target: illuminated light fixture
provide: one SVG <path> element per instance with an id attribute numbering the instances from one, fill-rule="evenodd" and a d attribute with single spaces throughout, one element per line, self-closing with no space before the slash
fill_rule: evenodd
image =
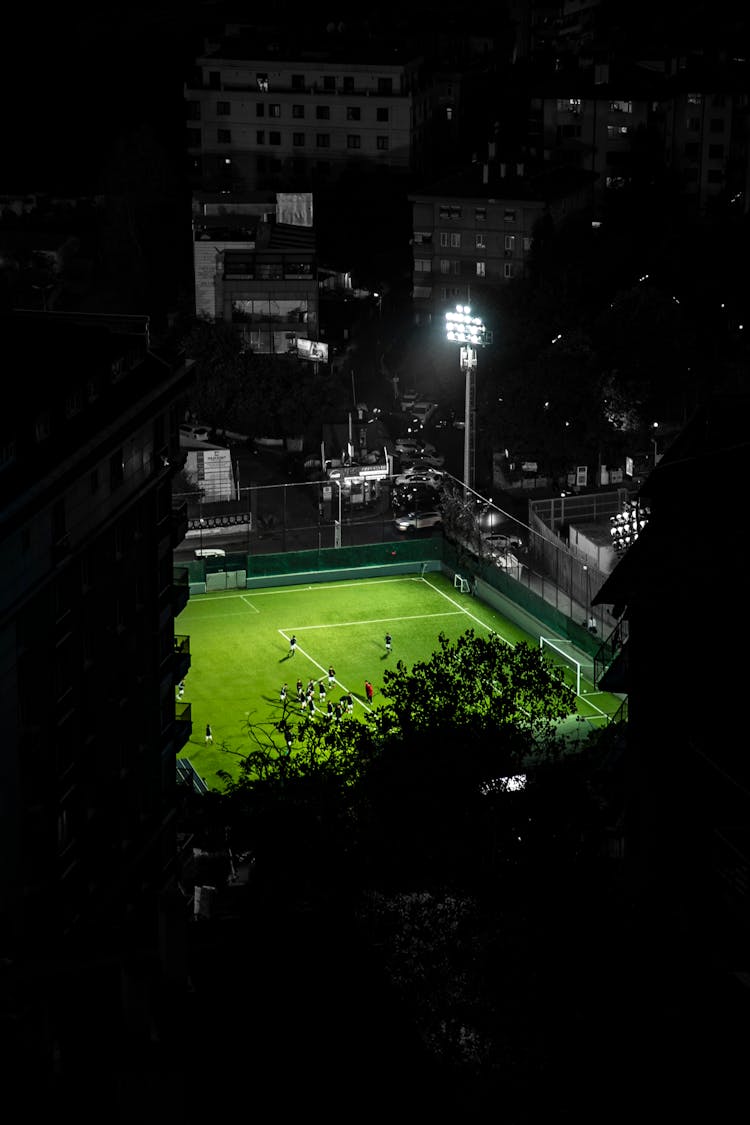
<path id="1" fill-rule="evenodd" d="M 647 524 L 650 513 L 650 508 L 643 506 L 637 500 L 626 500 L 622 510 L 610 518 L 610 531 L 613 546 L 618 553 L 623 553 L 638 537 Z"/>
<path id="2" fill-rule="evenodd" d="M 445 312 L 445 329 L 447 341 L 460 344 L 460 362 L 466 378 L 465 398 L 464 453 L 464 485 L 473 489 L 475 476 L 476 402 L 476 384 L 477 348 L 487 343 L 487 331 L 480 317 L 474 316 L 469 305 L 457 305 L 454 311 Z"/>

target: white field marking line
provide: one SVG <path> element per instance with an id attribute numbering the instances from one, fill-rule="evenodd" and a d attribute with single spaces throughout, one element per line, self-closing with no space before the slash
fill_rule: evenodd
<path id="1" fill-rule="evenodd" d="M 593 694 L 605 694 L 597 689 L 592 683 L 593 690 L 590 694 L 582 689 L 580 695 L 575 698 L 585 698 L 586 703 L 601 717 L 608 718 L 608 713 L 604 711 L 591 701 L 590 696 Z M 554 645 L 557 641 L 572 643 L 568 638 L 549 638 L 545 637 L 544 639 L 549 641 Z M 581 676 L 582 682 L 591 683 L 589 680 L 584 680 Z M 580 662 L 577 662 L 580 667 Z M 577 658 L 571 657 L 575 660 Z"/>
<path id="2" fill-rule="evenodd" d="M 463 607 L 447 594 L 441 591 L 425 578 L 422 581 L 449 602 L 457 607 L 458 612 L 464 614 L 473 620 L 479 625 L 498 636 L 504 643 L 508 644 L 512 649 L 515 645 L 469 611 Z"/>
<path id="3" fill-rule="evenodd" d="M 249 601 L 245 595 L 241 595 L 240 600 L 257 614 L 261 612 L 253 603 Z"/>
<path id="4" fill-rule="evenodd" d="M 327 670 L 315 660 L 303 649 L 297 643 L 297 649 L 312 665 L 320 670 L 327 679 Z M 333 680 L 347 695 L 352 693 L 337 678 Z M 359 703 L 366 711 L 371 712 L 371 708 L 356 697 L 353 697 L 353 702 Z M 284 630 L 279 629 L 280 634 L 288 641 L 290 636 Z"/>
<path id="5" fill-rule="evenodd" d="M 309 585 L 301 584 L 270 588 L 255 588 L 251 590 L 253 597 L 275 596 L 288 593 L 298 593 L 314 591 L 324 591 L 333 587 L 337 589 L 352 587 L 360 587 L 363 580 L 372 585 L 379 584 L 389 584 L 418 581 L 423 581 L 419 575 L 408 575 L 379 579 L 372 578 L 349 582 L 336 580 Z M 205 594 L 195 594 L 190 597 L 198 600 L 205 597 L 210 601 L 216 601 L 244 596 L 242 592 L 233 594 L 216 594 L 212 591 Z"/>
<path id="6" fill-rule="evenodd" d="M 447 611 L 442 613 L 411 615 L 394 618 L 374 619 L 359 621 L 338 622 L 316 625 L 306 625 L 298 627 L 299 632 L 304 632 L 316 629 L 327 629 L 339 627 L 352 627 L 362 625 L 370 625 L 413 620 L 420 620 L 435 617 L 458 616 L 461 611 Z"/>

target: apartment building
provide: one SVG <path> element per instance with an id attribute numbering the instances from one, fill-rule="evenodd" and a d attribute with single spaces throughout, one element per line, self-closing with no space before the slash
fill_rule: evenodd
<path id="1" fill-rule="evenodd" d="M 120 1064 L 111 1057 L 125 1025 L 148 1026 L 152 995 L 148 981 L 180 968 L 168 935 L 172 930 L 171 898 L 176 875 L 175 762 L 191 731 L 191 704 L 176 701 L 175 687 L 190 665 L 189 638 L 178 633 L 177 618 L 189 595 L 187 573 L 173 567 L 173 549 L 187 531 L 186 513 L 172 511 L 172 477 L 181 463 L 178 425 L 192 370 L 182 357 L 152 348 L 147 317 L 38 311 L 12 311 L 3 316 L 4 367 L 14 406 L 6 415 L 1 451 L 0 717 L 4 734 L 0 758 L 0 947 L 4 965 L 22 983 L 17 1027 L 25 1026 L 25 1057 L 65 1082 L 93 1071 L 95 1087 Z"/>
<path id="2" fill-rule="evenodd" d="M 555 222 L 586 207 L 590 201 L 592 178 L 587 172 L 569 168 L 544 169 L 528 174 L 524 163 L 497 161 L 493 156 L 490 162 L 472 165 L 466 173 L 450 178 L 428 191 L 409 194 L 413 215 L 413 306 L 415 323 L 428 323 L 458 302 L 481 304 L 481 294 L 525 275 L 537 223 L 546 216 Z"/>
<path id="3" fill-rule="evenodd" d="M 654 108 L 655 126 L 663 148 L 665 165 L 686 208 L 694 213 L 703 214 L 719 206 L 727 206 L 746 214 L 749 204 L 750 174 L 748 128 L 749 122 L 747 64 L 720 67 L 696 66 L 681 68 L 665 81 Z"/>
<path id="4" fill-rule="evenodd" d="M 633 172 L 633 147 L 638 131 L 647 127 L 650 119 L 650 108 L 656 86 L 652 78 L 631 68 L 614 78 L 607 65 L 601 64 L 590 71 L 548 76 L 530 86 L 528 129 L 527 138 L 530 155 L 535 159 L 565 164 L 592 173 L 595 197 L 600 199 L 608 189 L 615 189 L 629 185 Z"/>
<path id="5" fill-rule="evenodd" d="M 188 145 L 194 184 L 205 189 L 241 188 L 252 191 L 288 187 L 305 190 L 335 182 L 348 167 L 380 167 L 406 175 L 421 168 L 428 131 L 431 102 L 423 88 L 422 59 L 401 45 L 373 40 L 340 41 L 330 36 L 319 43 L 293 40 L 289 34 L 270 44 L 260 31 L 235 27 L 196 60 L 195 78 L 186 86 Z"/>
<path id="6" fill-rule="evenodd" d="M 193 198 L 193 246 L 196 314 L 234 324 L 251 351 L 276 354 L 297 353 L 299 340 L 318 341 L 319 326 L 319 285 L 311 193 L 233 193 L 229 196 L 197 192 Z"/>

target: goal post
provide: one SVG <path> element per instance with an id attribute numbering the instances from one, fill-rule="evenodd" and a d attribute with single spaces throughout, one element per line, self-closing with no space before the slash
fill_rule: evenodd
<path id="1" fill-rule="evenodd" d="M 463 593 L 470 593 L 470 585 L 467 579 L 456 573 L 454 576 L 454 587 Z"/>
<path id="2" fill-rule="evenodd" d="M 566 642 L 559 638 L 554 640 L 540 635 L 539 641 L 542 652 L 551 663 L 562 670 L 566 684 L 575 692 L 576 696 L 581 696 L 582 672 L 582 664 L 568 651 L 562 647 Z"/>

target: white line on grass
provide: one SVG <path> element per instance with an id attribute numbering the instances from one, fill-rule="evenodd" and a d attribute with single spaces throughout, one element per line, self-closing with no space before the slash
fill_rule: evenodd
<path id="1" fill-rule="evenodd" d="M 303 649 L 297 643 L 297 649 L 310 663 L 316 667 L 327 677 L 327 670 L 315 660 Z M 358 698 L 355 693 L 354 699 L 367 711 L 371 712 L 372 709 Z M 352 694 L 337 678 L 333 681 L 347 694 Z M 289 632 L 279 628 L 279 632 L 285 640 L 289 641 Z"/>
<path id="2" fill-rule="evenodd" d="M 485 629 L 496 634 L 502 641 L 511 647 L 515 647 L 513 643 L 503 636 L 498 631 L 482 621 L 472 613 L 463 607 L 447 594 L 436 587 L 424 577 L 422 581 L 456 607 L 459 612 L 469 617 Z"/>
<path id="3" fill-rule="evenodd" d="M 269 588 L 252 588 L 253 597 L 270 596 L 289 593 L 303 593 L 324 591 L 333 587 L 337 589 L 344 589 L 350 587 L 358 587 L 362 584 L 361 580 L 352 582 L 338 581 L 317 583 L 310 585 L 299 584 Z M 382 579 L 370 578 L 366 579 L 368 586 L 378 584 L 388 584 L 417 581 L 421 581 L 420 576 L 396 576 Z M 200 598 L 204 595 L 194 595 Z"/>
<path id="4" fill-rule="evenodd" d="M 245 595 L 241 595 L 241 601 L 251 609 L 257 614 L 260 614 L 260 610 L 251 602 L 247 598 Z"/>
<path id="5" fill-rule="evenodd" d="M 456 616 L 460 615 L 460 610 L 458 611 L 448 611 L 441 613 L 411 615 L 398 617 L 391 617 L 380 619 L 371 619 L 359 621 L 338 622 L 316 625 L 306 625 L 299 627 L 299 631 L 307 631 L 315 629 L 327 629 L 339 627 L 350 627 L 362 625 L 369 625 L 412 620 L 420 620 L 435 617 Z"/>

